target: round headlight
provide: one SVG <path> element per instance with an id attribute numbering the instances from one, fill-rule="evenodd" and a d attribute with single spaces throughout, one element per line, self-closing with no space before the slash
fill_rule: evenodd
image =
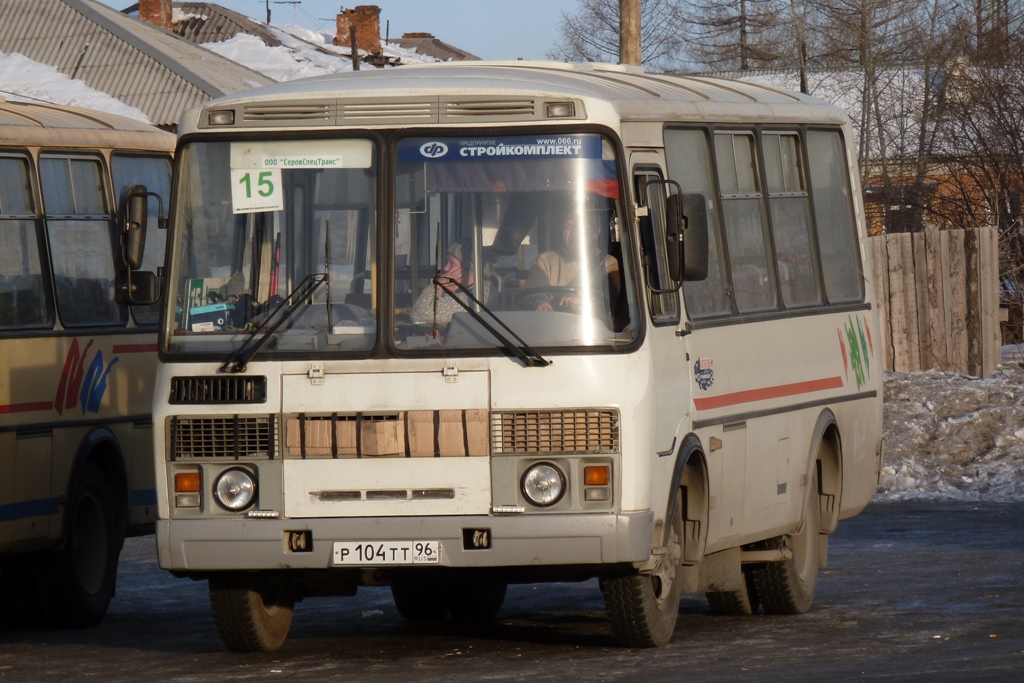
<path id="1" fill-rule="evenodd" d="M 249 506 L 255 500 L 256 490 L 256 482 L 250 473 L 242 469 L 228 469 L 218 476 L 214 484 L 214 497 L 218 503 L 227 510 L 239 511 Z"/>
<path id="2" fill-rule="evenodd" d="M 544 507 L 552 505 L 560 500 L 565 490 L 565 480 L 558 468 L 551 464 L 541 463 L 528 468 L 523 475 L 521 482 L 522 492 L 526 499 L 536 506 Z"/>

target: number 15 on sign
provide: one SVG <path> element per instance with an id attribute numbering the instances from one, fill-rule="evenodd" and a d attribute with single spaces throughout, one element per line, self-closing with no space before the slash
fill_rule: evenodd
<path id="1" fill-rule="evenodd" d="M 280 169 L 231 169 L 232 197 L 233 213 L 245 213 L 261 211 L 274 211 L 283 210 L 283 194 Z"/>

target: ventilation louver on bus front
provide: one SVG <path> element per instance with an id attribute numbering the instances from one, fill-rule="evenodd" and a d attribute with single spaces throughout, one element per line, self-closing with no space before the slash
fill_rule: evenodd
<path id="1" fill-rule="evenodd" d="M 412 97 L 400 101 L 375 99 L 369 100 L 347 99 L 305 100 L 276 103 L 243 104 L 236 116 L 237 125 L 261 127 L 386 125 L 479 122 L 544 120 L 548 115 L 547 100 L 532 98 L 503 99 L 499 98 L 481 99 L 452 98 L 448 99 Z M 575 103 L 573 118 L 583 118 L 583 103 Z"/>
<path id="2" fill-rule="evenodd" d="M 258 404 L 265 403 L 267 399 L 267 379 L 263 376 L 205 376 L 201 377 L 172 377 L 169 404 L 176 405 Z"/>

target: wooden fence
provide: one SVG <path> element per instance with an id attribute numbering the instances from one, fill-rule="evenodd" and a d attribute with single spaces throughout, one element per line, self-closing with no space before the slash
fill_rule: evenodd
<path id="1" fill-rule="evenodd" d="M 879 301 L 885 365 L 888 371 L 910 372 L 931 369 L 948 370 L 986 378 L 993 373 L 1000 358 L 997 233 L 994 227 L 882 235 L 869 238 L 869 248 L 873 256 L 875 286 Z"/>

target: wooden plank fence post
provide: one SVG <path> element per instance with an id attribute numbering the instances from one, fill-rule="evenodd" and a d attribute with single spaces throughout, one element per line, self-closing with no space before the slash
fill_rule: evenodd
<path id="1" fill-rule="evenodd" d="M 982 314 L 982 377 L 992 376 L 1001 360 L 1001 335 L 999 317 L 999 292 L 998 233 L 995 227 L 980 228 L 979 263 L 980 302 Z"/>
<path id="2" fill-rule="evenodd" d="M 927 317 L 929 329 L 928 344 L 925 348 L 926 353 L 925 358 L 926 367 L 942 369 L 947 369 L 949 365 L 949 357 L 946 310 L 944 296 L 942 262 L 943 264 L 943 232 L 929 232 L 925 234 L 925 265 L 924 270 L 927 281 L 926 304 L 928 311 Z"/>
<path id="3" fill-rule="evenodd" d="M 871 237 L 869 240 L 872 263 L 872 273 L 875 290 L 876 304 L 879 308 L 880 327 L 879 332 L 879 342 L 882 346 L 883 366 L 888 371 L 893 371 L 893 352 L 892 333 L 890 327 L 890 321 L 888 261 L 885 235 Z"/>
<path id="4" fill-rule="evenodd" d="M 967 321 L 966 300 L 966 272 L 963 229 L 945 231 L 948 235 L 948 255 L 944 265 L 946 272 L 946 290 L 945 297 L 947 308 L 946 316 L 949 321 L 949 336 L 951 348 L 949 370 L 967 374 L 968 369 Z"/>

